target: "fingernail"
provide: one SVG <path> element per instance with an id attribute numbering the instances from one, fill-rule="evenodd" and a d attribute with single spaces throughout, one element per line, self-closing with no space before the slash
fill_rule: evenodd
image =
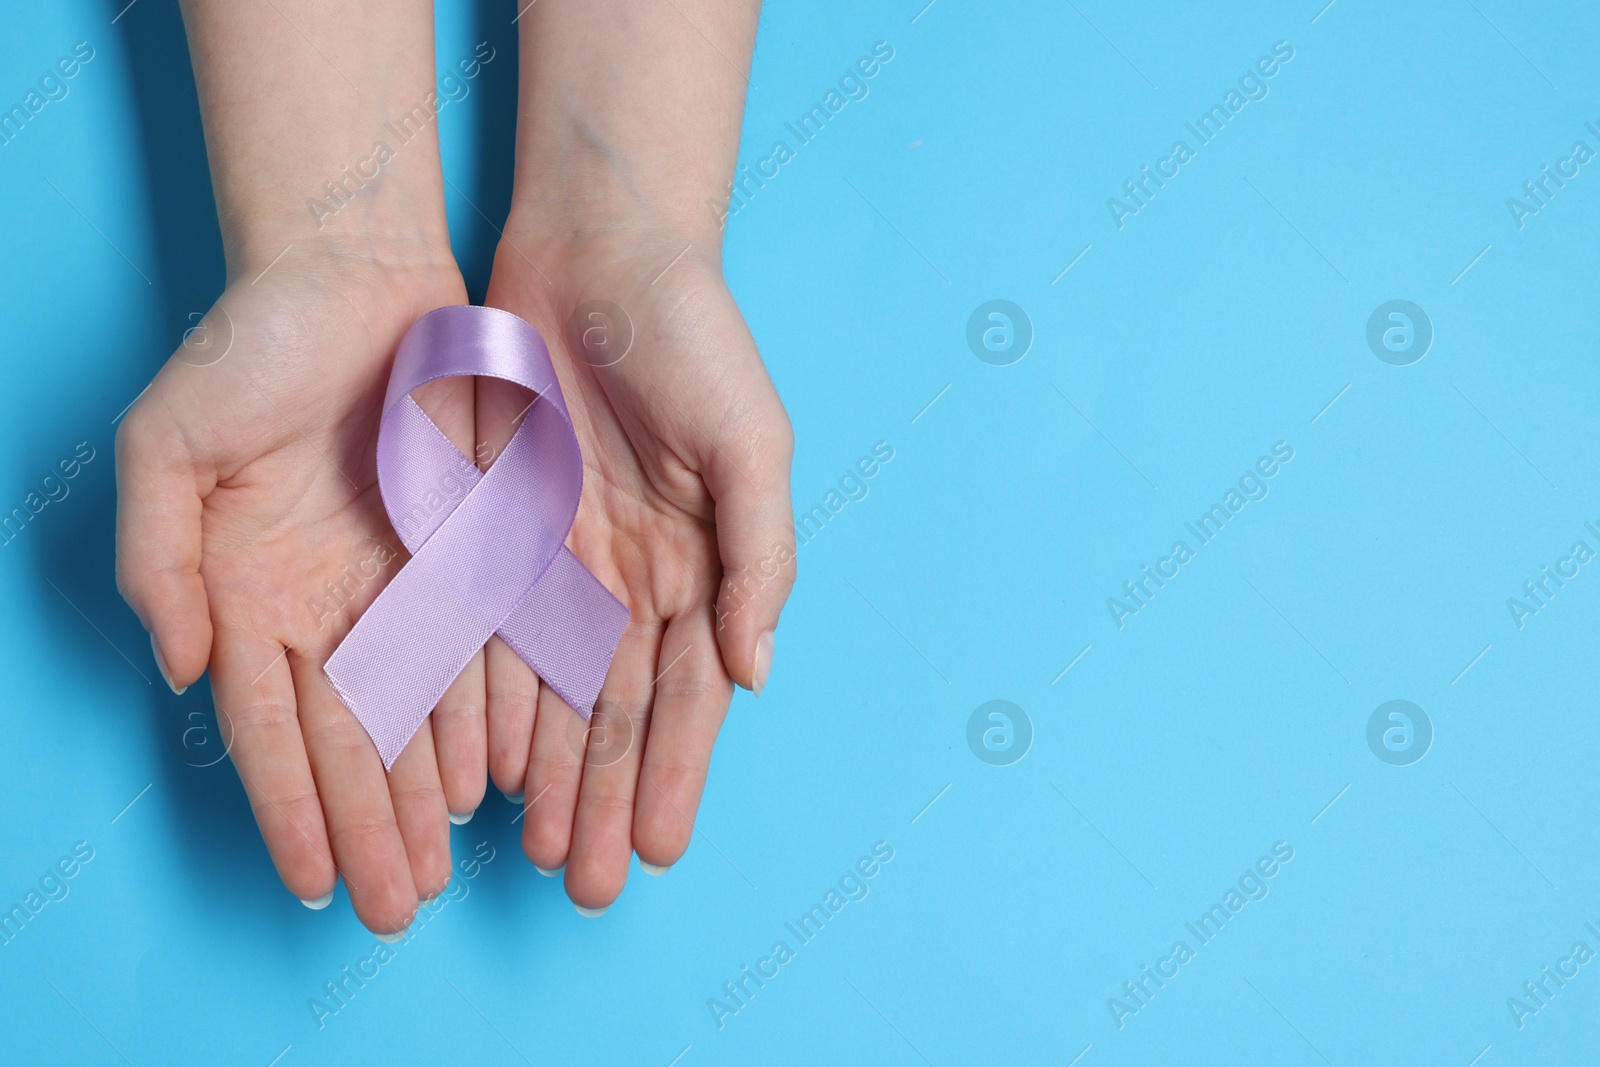
<path id="1" fill-rule="evenodd" d="M 771 666 L 773 654 L 774 634 L 772 630 L 766 630 L 757 638 L 752 678 L 752 692 L 759 697 L 766 683 Z"/>
<path id="2" fill-rule="evenodd" d="M 314 910 L 321 910 L 329 906 L 335 894 L 331 889 L 328 893 L 318 898 L 312 899 L 299 898 L 302 904 L 309 909 Z"/>
<path id="3" fill-rule="evenodd" d="M 388 944 L 393 944 L 401 941 L 404 937 L 406 931 L 403 930 L 397 933 L 389 934 L 376 933 L 375 936 L 379 941 Z"/>
<path id="4" fill-rule="evenodd" d="M 665 874 L 671 867 L 671 865 L 656 865 L 640 860 L 641 869 L 647 874 L 653 876 L 659 876 Z"/>
<path id="5" fill-rule="evenodd" d="M 525 802 L 525 793 L 511 794 L 502 792 L 502 794 L 508 802 L 517 806 L 523 806 Z"/>
<path id="6" fill-rule="evenodd" d="M 175 695 L 181 695 L 186 692 L 187 686 L 181 688 L 176 686 L 172 681 L 170 671 L 162 654 L 154 634 L 151 634 L 151 648 L 158 669 L 167 685 Z"/>
<path id="7" fill-rule="evenodd" d="M 596 909 L 574 904 L 579 914 L 587 918 L 593 919 L 602 916 L 609 909 L 609 905 Z"/>
<path id="8" fill-rule="evenodd" d="M 545 869 L 535 864 L 535 869 L 542 875 L 546 877 L 553 878 L 558 877 L 564 870 L 564 864 L 553 869 Z"/>
<path id="9" fill-rule="evenodd" d="M 454 825 L 464 825 L 471 821 L 475 813 L 475 809 L 464 814 L 449 813 L 448 817 L 450 822 Z"/>

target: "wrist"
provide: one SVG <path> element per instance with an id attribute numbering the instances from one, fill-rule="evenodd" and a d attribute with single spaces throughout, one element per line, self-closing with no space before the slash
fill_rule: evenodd
<path id="1" fill-rule="evenodd" d="M 667 256 L 662 265 L 681 252 L 720 270 L 723 227 L 726 211 L 726 193 L 715 181 L 668 190 L 653 176 L 657 169 L 641 159 L 572 161 L 569 157 L 553 164 L 548 156 L 536 176 L 517 179 L 504 237 L 517 246 L 533 245 L 558 261 Z"/>
<path id="2" fill-rule="evenodd" d="M 561 87 L 528 86 L 525 66 L 511 207 L 495 259 L 489 299 L 509 299 L 542 328 L 565 329 L 571 312 L 588 301 L 607 301 L 626 309 L 688 291 L 679 284 L 695 279 L 714 288 L 722 282 L 722 231 L 726 205 L 717 200 L 721 156 L 714 141 L 683 127 L 642 121 L 638 115 L 620 116 L 603 101 L 582 100 Z M 530 104 L 546 89 L 543 108 Z M 651 143 L 664 134 L 677 144 Z"/>
<path id="3" fill-rule="evenodd" d="M 454 266 L 443 203 L 442 186 L 436 155 L 396 160 L 380 140 L 368 154 L 378 153 L 370 163 L 360 160 L 336 167 L 319 161 L 339 157 L 329 151 L 297 161 L 268 184 L 241 187 L 219 182 L 218 212 L 230 282 L 239 277 L 253 278 L 289 249 L 321 256 L 404 268 Z"/>
<path id="4" fill-rule="evenodd" d="M 224 215 L 224 244 L 228 284 L 248 283 L 286 265 L 292 269 L 309 265 L 332 271 L 350 271 L 363 280 L 387 275 L 437 277 L 459 280 L 459 271 L 442 224 L 437 233 L 415 225 L 350 225 L 322 228 L 259 218 L 232 225 Z"/>
<path id="5" fill-rule="evenodd" d="M 439 257 L 428 247 L 372 237 L 361 240 L 326 236 L 283 244 L 248 245 L 236 255 L 230 248 L 227 285 L 218 304 L 232 319 L 258 321 L 264 307 L 301 325 L 317 323 L 326 331 L 396 337 L 420 317 L 438 307 L 466 303 L 468 298 L 462 277 L 453 259 Z M 392 355 L 392 345 L 379 345 L 372 353 L 381 360 Z"/>
<path id="6" fill-rule="evenodd" d="M 673 253 L 689 244 L 718 258 L 730 184 L 736 163 L 747 76 L 759 9 L 759 0 L 678 0 L 666 5 L 640 5 L 623 0 L 596 0 L 586 5 L 532 5 L 520 22 L 521 37 L 516 172 L 512 213 L 522 227 L 550 237 L 581 238 L 617 233 L 666 234 L 681 239 Z"/>
<path id="7" fill-rule="evenodd" d="M 213 186 L 231 279 L 267 266 L 286 248 L 316 247 L 408 263 L 449 259 L 437 134 L 439 111 L 470 92 L 470 81 L 493 56 L 492 49 L 458 65 L 463 74 L 436 78 L 429 0 L 350 0 L 331 7 L 308 0 L 279 0 L 259 7 L 216 0 L 184 0 L 184 16 L 193 55 Z M 318 44 L 312 46 L 296 26 L 316 25 Z"/>
<path id="8" fill-rule="evenodd" d="M 496 258 L 517 270 L 530 263 L 554 286 L 549 295 L 572 302 L 614 294 L 628 288 L 646 288 L 666 274 L 678 276 L 692 271 L 721 278 L 721 230 L 708 210 L 702 219 L 671 215 L 656 208 L 596 199 L 591 195 L 577 199 L 541 192 L 538 197 L 515 201 Z"/>

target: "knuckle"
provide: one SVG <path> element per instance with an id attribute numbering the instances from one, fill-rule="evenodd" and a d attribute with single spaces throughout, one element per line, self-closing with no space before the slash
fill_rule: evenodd
<path id="1" fill-rule="evenodd" d="M 366 751 L 372 748 L 372 740 L 352 714 L 346 713 L 331 716 L 306 728 L 306 739 L 312 746 L 326 751 L 332 756 L 346 756 L 358 751 Z"/>
<path id="2" fill-rule="evenodd" d="M 534 755 L 529 762 L 527 772 L 529 785 L 537 784 L 539 789 L 575 783 L 580 775 L 580 754 L 559 749 Z"/>
<path id="3" fill-rule="evenodd" d="M 342 846 L 365 859 L 376 860 L 386 859 L 395 829 L 392 821 L 374 816 L 366 816 L 346 820 L 336 827 L 335 833 Z"/>
<path id="4" fill-rule="evenodd" d="M 712 696 L 723 696 L 729 687 L 706 673 L 685 673 L 677 675 L 670 673 L 657 682 L 657 699 L 667 698 L 697 704 Z"/>
<path id="5" fill-rule="evenodd" d="M 321 813 L 320 798 L 314 790 L 305 788 L 291 788 L 269 798 L 270 808 L 282 813 L 283 817 L 297 826 L 305 826 L 314 821 Z"/>
<path id="6" fill-rule="evenodd" d="M 272 795 L 261 793 L 259 802 L 252 797 L 252 809 L 265 837 L 275 840 L 284 851 L 297 854 L 304 853 L 315 854 L 320 861 L 326 862 L 328 858 L 314 843 L 325 836 L 319 796 L 313 791 L 301 788 L 289 790 Z"/>
<path id="7" fill-rule="evenodd" d="M 630 694 L 620 699 L 608 698 L 597 702 L 588 725 L 592 732 L 594 728 L 618 724 L 624 720 L 632 727 L 641 728 L 648 723 L 651 704 L 650 696 L 648 692 Z"/>
<path id="8" fill-rule="evenodd" d="M 704 756 L 691 759 L 657 760 L 648 765 L 645 780 L 648 791 L 658 795 L 664 802 L 675 796 L 697 798 L 708 774 L 710 753 L 706 752 Z"/>
<path id="9" fill-rule="evenodd" d="M 425 808 L 444 804 L 443 792 L 437 786 L 422 784 L 397 787 L 391 785 L 390 793 L 393 801 L 397 807 L 404 805 Z"/>
<path id="10" fill-rule="evenodd" d="M 631 795 L 618 791 L 604 789 L 583 794 L 579 800 L 580 818 L 601 823 L 621 821 L 625 824 L 631 823 L 634 810 L 633 799 Z"/>
<path id="11" fill-rule="evenodd" d="M 531 707 L 538 697 L 538 678 L 519 661 L 516 663 L 494 671 L 489 688 L 488 701 L 491 707 L 499 708 L 508 706 L 516 708 Z"/>
<path id="12" fill-rule="evenodd" d="M 435 710 L 436 717 L 452 724 L 462 723 L 469 724 L 482 720 L 484 716 L 483 704 L 465 699 L 453 700 L 447 696 Z"/>
<path id="13" fill-rule="evenodd" d="M 486 703 L 490 717 L 531 717 L 536 706 L 537 692 L 535 687 L 529 686 L 512 685 L 495 687 L 489 694 Z"/>
<path id="14" fill-rule="evenodd" d="M 297 715 L 294 709 L 280 702 L 263 702 L 250 704 L 237 709 L 218 709 L 222 716 L 232 723 L 235 737 L 241 729 L 247 735 L 278 730 L 293 725 L 298 725 Z"/>

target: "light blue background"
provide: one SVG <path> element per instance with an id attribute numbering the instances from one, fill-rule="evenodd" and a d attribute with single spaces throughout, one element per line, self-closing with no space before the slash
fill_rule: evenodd
<path id="1" fill-rule="evenodd" d="M 1600 924 L 1594 563 L 1519 630 L 1505 602 L 1600 520 L 1596 356 L 1600 162 L 1591 163 L 1519 231 L 1505 202 L 1600 123 L 1599 12 L 1579 4 L 1246 2 L 1215 15 L 1181 4 L 907 2 L 774 4 L 764 13 L 741 158 L 753 163 L 878 40 L 894 59 L 729 222 L 726 268 L 796 426 L 795 501 L 808 510 L 879 440 L 896 456 L 800 553 L 802 579 L 785 614 L 768 694 L 735 698 L 691 851 L 665 878 L 634 877 L 607 916 L 589 922 L 521 857 L 512 808 L 494 795 L 453 843 L 495 854 L 322 1029 L 307 1003 L 376 947 L 340 896 L 327 912 L 308 913 L 277 882 L 232 769 L 217 764 L 206 686 L 176 699 L 159 684 L 142 630 L 113 589 L 113 422 L 219 290 L 222 269 L 192 87 L 173 0 L 108 3 L 12 4 L 0 42 L 0 105 L 11 106 L 80 38 L 98 55 L 0 156 L 5 257 L 0 262 L 0 510 L 10 511 L 81 440 L 98 456 L 0 556 L 7 773 L 0 776 L 0 905 L 10 907 L 78 840 L 96 856 L 0 953 L 0 1060 L 19 1063 L 668 1063 L 1437 1064 L 1583 1063 L 1600 1035 L 1600 961 L 1589 964 L 1519 1030 L 1506 1003 Z M 458 253 L 480 297 L 495 234 L 460 197 L 502 215 L 509 196 L 514 4 L 441 8 L 441 62 L 489 38 L 502 54 L 442 121 Z M 1296 451 L 1269 488 L 1119 631 L 1105 605 L 1278 440 Z M 1105 205 L 1279 40 L 1295 50 L 1269 87 L 1119 231 Z M 879 840 L 895 859 L 720 1030 L 707 1005 Z M 1364 341 L 1368 314 L 1393 297 L 1418 302 L 1437 331 L 1429 354 L 1409 368 L 1379 362 Z M 1436 734 L 1420 763 L 1391 767 L 1367 749 L 1367 716 L 1393 697 L 1422 705 Z M 968 314 L 995 297 L 1022 305 L 1036 333 L 1025 359 L 995 368 L 967 349 Z M 1025 708 L 1036 736 L 1020 763 L 991 767 L 967 749 L 967 716 L 993 698 Z M 1185 931 L 1279 840 L 1295 855 L 1209 946 Z M 1106 1002 L 1183 937 L 1198 954 L 1119 1030 Z"/>

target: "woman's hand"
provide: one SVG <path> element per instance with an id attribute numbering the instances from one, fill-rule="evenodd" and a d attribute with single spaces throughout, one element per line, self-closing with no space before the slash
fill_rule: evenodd
<path id="1" fill-rule="evenodd" d="M 406 557 L 376 492 L 374 445 L 391 357 L 403 332 L 426 310 L 466 299 L 453 265 L 393 263 L 319 247 L 291 249 L 258 280 L 233 283 L 129 412 L 117 435 L 118 585 L 149 631 L 161 671 L 176 690 L 192 685 L 208 667 L 219 725 L 279 874 L 292 893 L 316 907 L 342 874 L 360 920 L 378 934 L 396 934 L 409 924 L 420 902 L 443 891 L 450 875 L 448 807 L 463 814 L 476 808 L 484 787 L 482 696 L 471 699 L 469 681 L 450 691 L 430 730 L 420 731 L 387 776 L 364 729 L 334 694 L 321 671 L 326 658 Z M 426 401 L 431 415 L 464 451 L 472 449 L 472 383 L 444 381 Z M 443 786 L 436 752 L 448 754 Z"/>
<path id="2" fill-rule="evenodd" d="M 632 616 L 588 727 L 496 637 L 487 650 L 490 774 L 507 794 L 525 793 L 524 851 L 547 874 L 565 866 L 567 892 L 581 909 L 604 909 L 621 893 L 633 852 L 655 874 L 676 862 L 689 843 L 713 748 L 736 682 L 759 693 L 772 663 L 774 630 L 794 577 L 794 544 L 789 487 L 792 430 L 746 326 L 720 275 L 714 230 L 698 251 L 688 236 L 621 222 L 576 239 L 550 240 L 518 228 L 514 220 L 498 252 L 487 301 L 530 320 L 546 339 L 583 449 L 585 487 L 569 546 L 630 609 Z M 477 408 L 478 433 L 497 450 L 527 402 L 520 390 L 480 379 Z"/>
<path id="3" fill-rule="evenodd" d="M 773 630 L 794 578 L 794 544 L 789 487 L 792 431 L 747 328 L 721 277 L 719 202 L 726 204 L 760 0 L 678 0 L 665 6 L 593 0 L 586 4 L 531 5 L 521 18 L 516 180 L 511 213 L 492 273 L 488 302 L 531 320 L 547 339 L 584 453 L 586 483 L 569 547 L 631 608 L 632 616 L 588 727 L 495 638 L 487 649 L 490 775 L 505 793 L 525 793 L 524 851 L 547 874 L 566 864 L 566 889 L 580 909 L 604 909 L 623 888 L 632 851 L 654 874 L 677 861 L 689 843 L 713 745 L 736 682 L 760 692 L 773 660 Z M 478 385 L 479 434 L 497 448 L 526 400 L 515 391 L 489 381 Z"/>
<path id="4" fill-rule="evenodd" d="M 444 890 L 450 871 L 447 810 L 468 815 L 480 801 L 486 773 L 481 662 L 465 671 L 386 778 L 372 741 L 324 680 L 324 660 L 405 558 L 376 493 L 374 447 L 391 360 L 400 337 L 422 313 L 466 298 L 449 249 L 438 152 L 431 0 L 277 0 L 264 6 L 223 0 L 182 0 L 230 280 L 221 298 L 125 417 L 118 438 L 118 584 L 152 636 L 153 651 L 169 683 L 181 690 L 209 670 L 220 726 L 274 861 L 288 889 L 313 907 L 322 907 L 342 873 L 359 918 L 382 936 L 403 930 L 421 901 Z M 473 385 L 461 380 L 433 385 L 418 398 L 462 451 L 473 450 Z"/>

